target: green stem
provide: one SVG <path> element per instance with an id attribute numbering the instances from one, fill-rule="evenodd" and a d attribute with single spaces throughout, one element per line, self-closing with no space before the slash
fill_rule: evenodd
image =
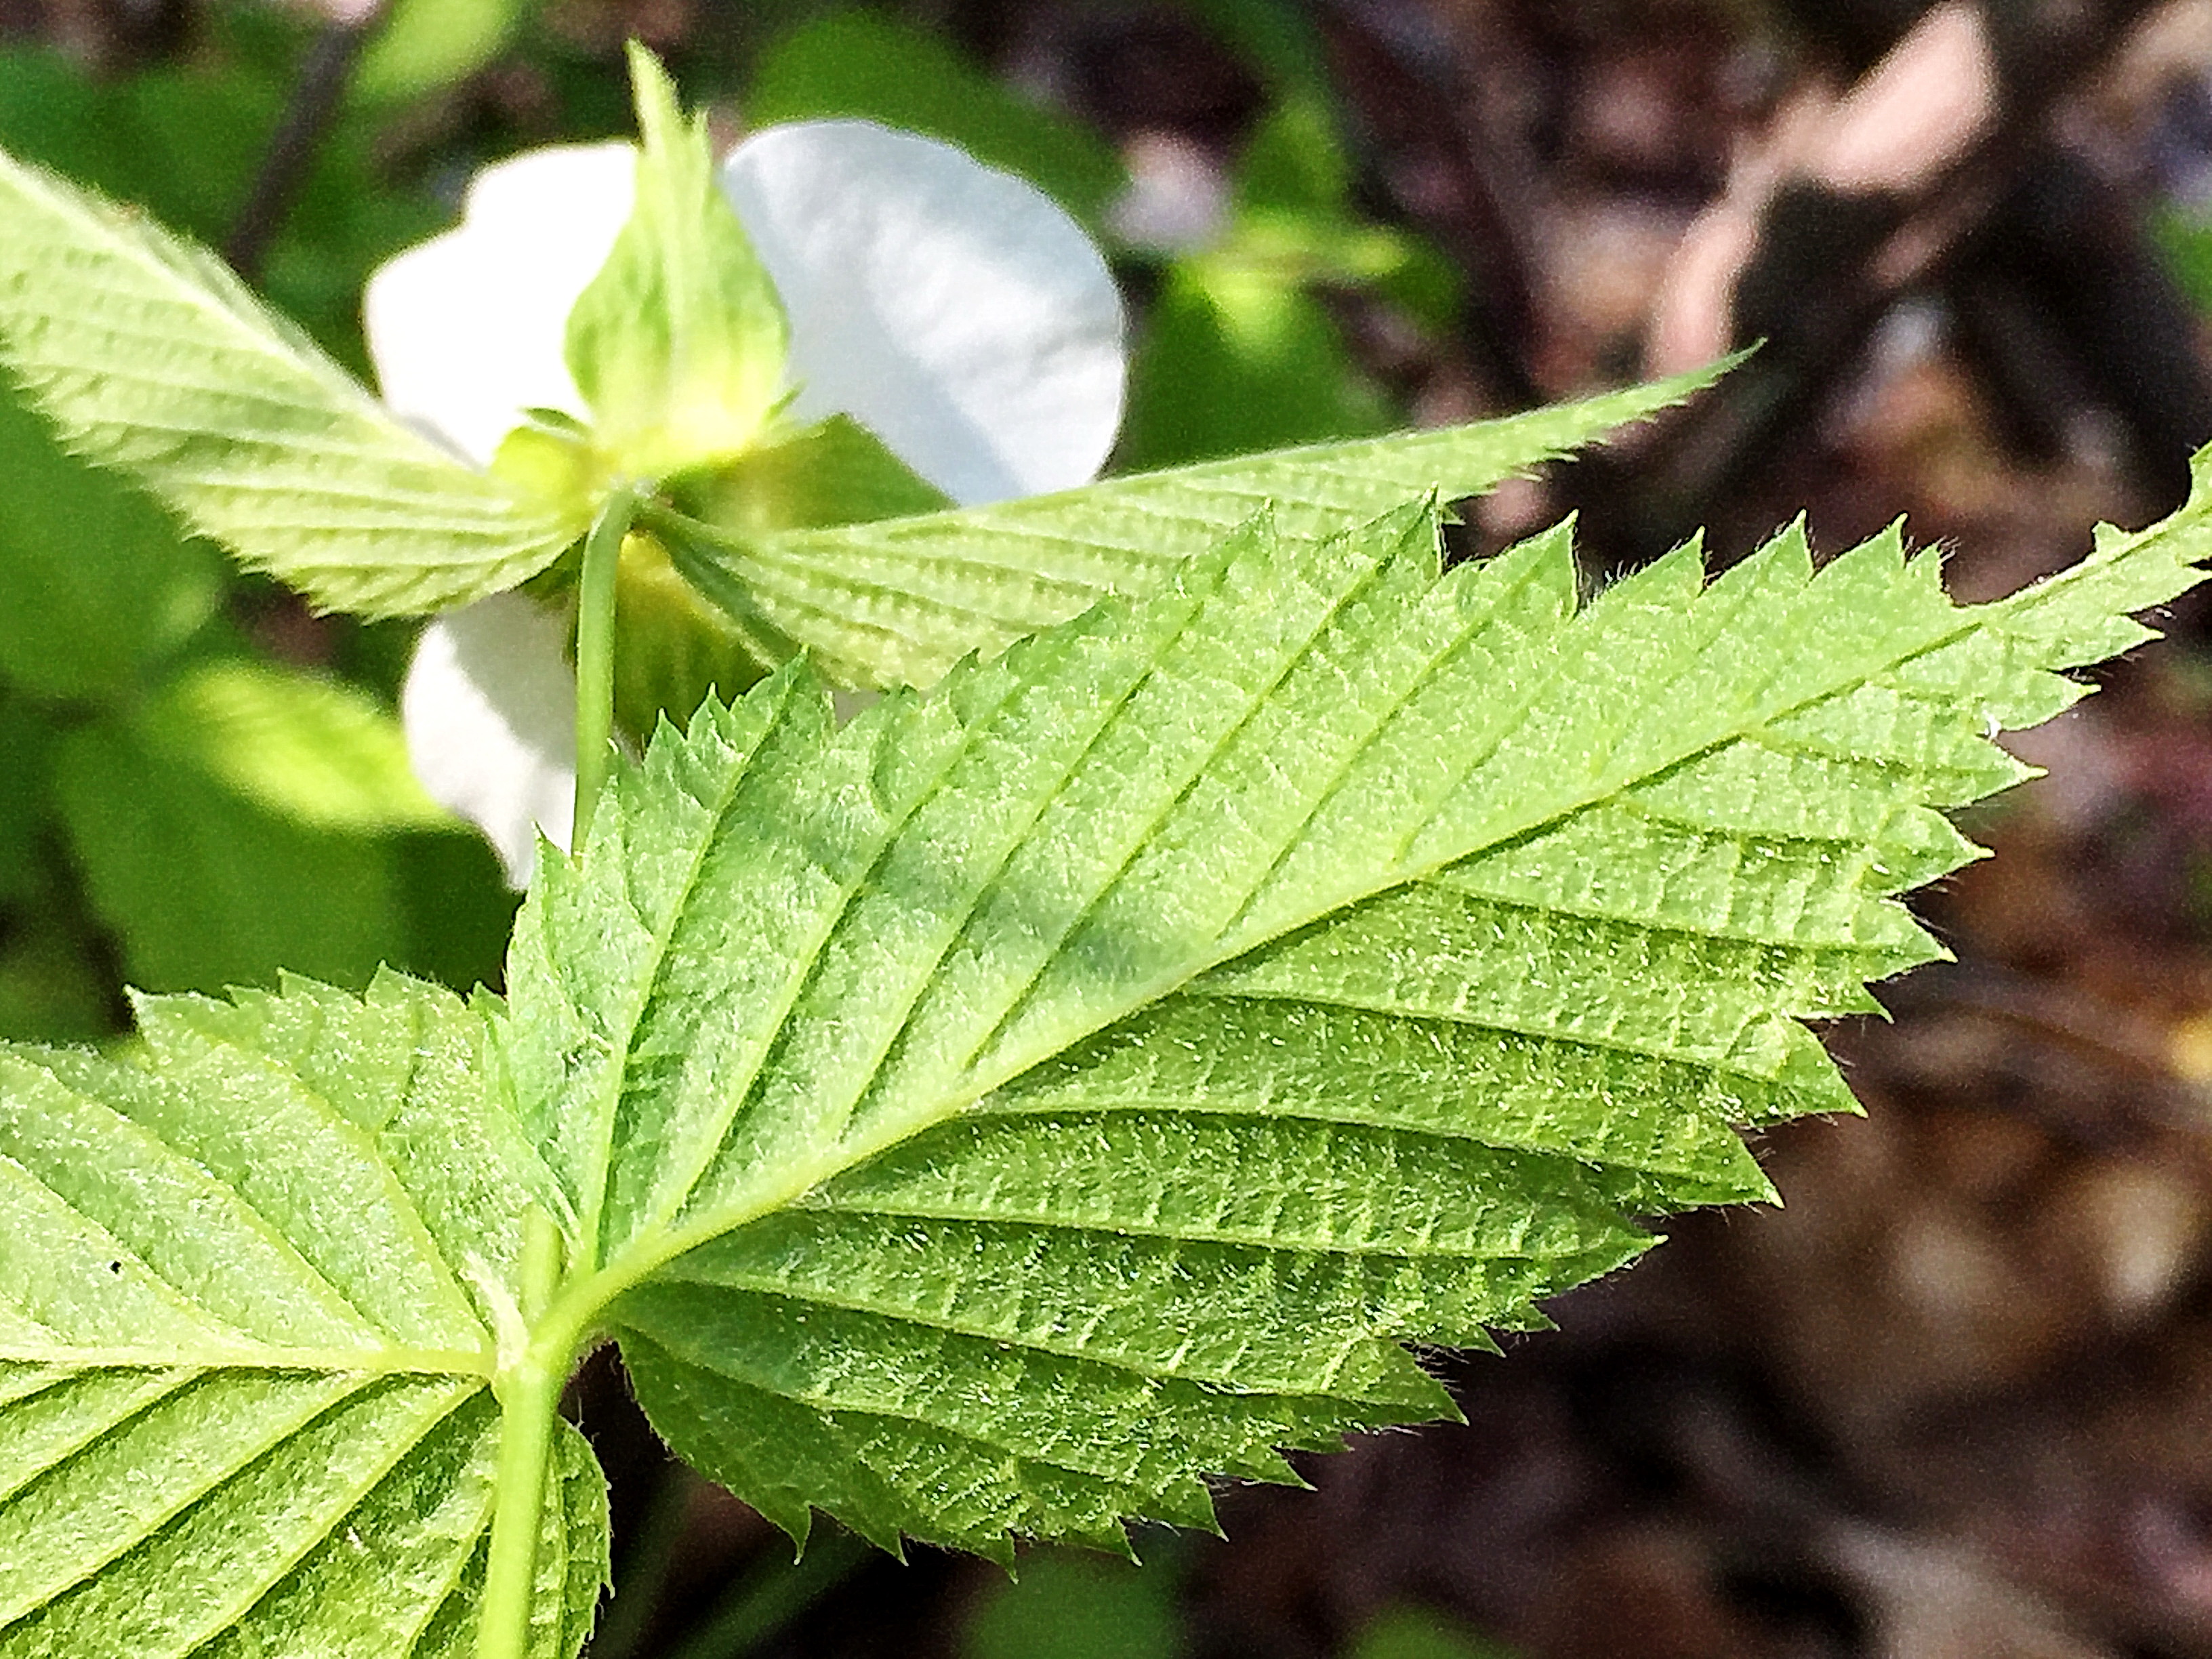
<path id="1" fill-rule="evenodd" d="M 580 585 L 576 665 L 575 781 L 571 848 L 580 853 L 609 769 L 613 725 L 613 659 L 617 583 L 622 545 L 639 508 L 639 495 L 633 486 L 617 488 L 605 502 L 585 543 Z"/>
<path id="2" fill-rule="evenodd" d="M 503 1354 L 495 1388 L 501 1413 L 501 1439 L 495 1474 L 493 1518 L 477 1648 L 477 1659 L 528 1659 L 536 1596 L 538 1553 L 560 1399 L 574 1358 L 577 1334 L 557 1328 L 538 1331 L 517 1354 Z M 521 1322 L 526 1326 L 541 1321 L 559 1285 L 562 1266 L 560 1238 L 549 1217 L 532 1212 L 521 1267 Z"/>

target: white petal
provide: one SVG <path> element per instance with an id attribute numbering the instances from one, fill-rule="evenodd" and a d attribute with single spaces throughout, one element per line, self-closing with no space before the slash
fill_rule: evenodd
<path id="1" fill-rule="evenodd" d="M 630 211 L 635 192 L 635 149 L 619 143 L 540 149 L 483 169 L 470 186 L 460 226 L 395 257 L 372 275 L 363 301 L 368 345 L 386 404 L 481 465 L 489 464 L 500 442 L 531 406 L 550 407 L 581 416 L 586 412 L 562 356 L 567 318 L 576 299 L 603 264 Z"/>
<path id="2" fill-rule="evenodd" d="M 569 839 L 573 814 L 575 686 L 566 653 L 568 625 L 562 616 L 510 591 L 434 618 L 423 633 L 401 692 L 401 715 L 411 761 L 429 795 L 482 828 L 495 845 L 515 887 L 526 887 L 533 869 L 538 831 L 564 848 Z"/>
<path id="3" fill-rule="evenodd" d="M 922 476 L 966 505 L 1073 487 L 1091 479 L 1103 462 L 1121 418 L 1124 374 L 1123 318 L 1119 297 L 1103 259 L 1079 226 L 1036 188 L 941 143 L 854 120 L 773 127 L 744 143 L 724 165 L 720 179 L 785 301 L 791 322 L 790 380 L 801 389 L 793 411 L 805 419 L 842 411 L 860 419 Z"/>

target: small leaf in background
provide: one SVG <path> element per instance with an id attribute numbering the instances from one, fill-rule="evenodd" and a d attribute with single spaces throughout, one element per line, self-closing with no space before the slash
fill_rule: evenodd
<path id="1" fill-rule="evenodd" d="M 1438 255 L 1405 233 L 1362 222 L 1352 210 L 1349 163 L 1325 107 L 1313 96 L 1294 95 L 1276 106 L 1255 131 L 1238 164 L 1231 216 L 1215 242 L 1172 261 L 1149 316 L 1133 367 L 1129 410 L 1115 459 L 1126 469 L 1155 468 L 1287 445 L 1380 433 L 1397 422 L 1387 399 L 1355 362 L 1339 325 L 1316 289 L 1368 288 L 1389 298 L 1432 333 L 1449 326 L 1456 278 Z"/>
<path id="2" fill-rule="evenodd" d="M 182 535 L 167 514 L 125 480 L 93 470 L 58 447 L 50 428 L 0 386 L 0 673 L 23 690 L 53 697 L 79 698 L 124 691 L 183 644 L 211 616 L 223 592 L 225 572 L 222 554 L 207 542 Z"/>
<path id="3" fill-rule="evenodd" d="M 1344 1659 L 1516 1659 L 1510 1651 L 1479 1637 L 1443 1615 L 1425 1608 L 1401 1607 L 1387 1610 L 1366 1625 L 1346 1650 Z"/>
<path id="4" fill-rule="evenodd" d="M 204 663 L 183 673 L 138 719 L 147 740 L 265 809 L 306 826 L 358 833 L 447 826 L 452 821 L 424 793 L 410 765 L 397 724 L 356 690 L 266 663 L 233 659 Z"/>
<path id="5" fill-rule="evenodd" d="M 1123 167 L 1107 141 L 1074 120 L 1024 100 L 947 46 L 939 36 L 875 11 L 844 10 L 803 23 L 763 53 L 744 102 L 744 114 L 755 127 L 811 118 L 855 117 L 946 140 L 990 166 L 1025 177 L 1096 233 L 1109 205 L 1128 182 Z"/>
<path id="6" fill-rule="evenodd" d="M 1145 471 L 1286 445 L 1377 434 L 1395 424 L 1387 401 L 1356 368 L 1335 322 L 1292 273 L 1249 262 L 1241 249 L 1182 260 L 1170 270 L 1150 313 L 1132 366 L 1129 410 L 1115 455 L 1119 466 Z"/>
<path id="7" fill-rule="evenodd" d="M 961 1659 L 1180 1659 L 1186 1650 L 1176 1616 L 1174 1574 L 1164 1566 L 1139 1567 L 1127 1562 L 1040 1550 L 1023 1557 L 1017 1578 L 994 1588 L 971 1616 L 962 1643 Z"/>
<path id="8" fill-rule="evenodd" d="M 1256 128 L 1239 163 L 1235 200 L 1246 240 L 1262 258 L 1272 258 L 1310 282 L 1370 287 L 1401 307 L 1413 320 L 1434 332 L 1450 327 L 1461 280 L 1452 264 L 1425 241 L 1401 229 L 1372 222 L 1358 214 L 1353 201 L 1351 164 L 1334 121 L 1320 99 L 1297 96 L 1277 105 Z"/>
<path id="9" fill-rule="evenodd" d="M 450 85 L 490 64 L 514 41 L 544 0 L 396 0 L 378 26 L 349 82 L 349 94 L 357 102 L 368 105 L 398 104 Z"/>
<path id="10" fill-rule="evenodd" d="M 425 855 L 450 878 L 467 879 L 477 841 L 430 805 L 407 765 L 397 724 L 358 691 L 270 665 L 221 659 L 192 666 L 138 707 L 78 726 L 61 738 L 55 764 L 58 808 L 96 913 L 118 938 L 131 981 L 157 991 L 269 982 L 280 966 L 357 988 L 385 962 L 400 967 L 486 960 L 501 915 L 496 899 L 456 890 L 435 909 L 417 898 L 408 866 Z M 495 896 L 498 879 L 487 855 L 473 859 L 476 878 Z"/>

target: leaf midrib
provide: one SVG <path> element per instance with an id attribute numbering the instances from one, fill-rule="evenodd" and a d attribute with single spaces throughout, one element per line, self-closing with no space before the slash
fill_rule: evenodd
<path id="1" fill-rule="evenodd" d="M 490 1382 L 498 1372 L 497 1353 L 489 1343 L 481 1350 L 391 1347 L 289 1346 L 249 1343 L 229 1345 L 40 1345 L 17 1342 L 0 1345 L 0 1364 L 21 1364 L 77 1370 L 181 1368 L 200 1370 L 260 1370 L 387 1376 L 449 1376 Z"/>
<path id="2" fill-rule="evenodd" d="M 288 378 L 314 384 L 354 404 L 356 412 L 381 415 L 381 409 L 352 379 L 325 361 L 303 356 L 301 343 L 283 338 L 274 320 L 244 313 L 204 273 L 194 270 L 192 281 L 176 266 L 177 250 L 164 244 L 167 234 L 149 217 L 135 216 L 128 206 L 113 205 L 106 214 L 88 208 L 86 201 L 49 186 L 40 170 L 0 153 L 0 188 L 9 184 L 82 239 L 76 244 L 59 244 L 64 252 L 84 252 L 87 241 L 99 245 L 98 264 L 151 274 L 154 281 L 144 289 L 219 324 L 238 349 L 287 372 Z M 277 335 L 284 351 L 272 351 L 270 335 Z M 41 309 L 41 316 L 62 315 Z"/>
<path id="3" fill-rule="evenodd" d="M 1765 715 L 1756 725 L 1741 725 L 1695 749 L 1668 756 L 1641 771 L 1590 789 L 1543 817 L 1501 827 L 1477 844 L 1457 849 L 1417 870 L 1395 872 L 1383 880 L 1346 890 L 1333 903 L 1283 924 L 1266 939 L 1218 955 L 1128 994 L 1111 1012 L 1043 1053 L 1005 1060 L 954 1097 L 896 1122 L 876 1137 L 835 1148 L 835 1154 L 803 1166 L 754 1204 L 702 1215 L 686 1226 L 672 1228 L 648 1261 L 624 1268 L 623 1279 L 635 1283 L 685 1249 L 787 1206 L 809 1190 L 964 1110 L 987 1095 L 1091 1036 L 1191 984 L 1204 974 L 1363 902 L 1424 879 L 1433 872 L 1516 838 L 1547 830 L 1675 766 L 1747 740 L 1774 721 L 1873 680 L 1878 673 L 1945 647 L 1985 624 L 1978 617 L 1895 659 L 1824 689 Z"/>
<path id="4" fill-rule="evenodd" d="M 1512 839 L 1542 832 L 1664 773 L 1740 743 L 1754 742 L 1772 725 L 1811 707 L 1849 693 L 2000 622 L 2007 612 L 2045 604 L 2109 562 L 2115 554 L 2100 548 L 2088 557 L 2010 599 L 1978 606 L 1954 606 L 1954 624 L 1908 650 L 1832 681 L 1732 726 L 1698 745 L 1656 757 L 1638 769 L 1607 776 L 1539 816 L 1493 826 L 1481 840 L 1433 855 L 1419 868 L 1392 868 L 1381 879 L 1347 884 L 1311 912 L 1284 920 L 1264 939 L 1243 941 L 1133 989 L 1079 1031 L 1065 1033 L 1046 1051 L 1004 1058 L 990 1071 L 969 1076 L 960 1091 L 886 1122 L 872 1137 L 834 1146 L 823 1155 L 790 1168 L 782 1180 L 744 1203 L 701 1213 L 683 1223 L 678 1210 L 659 1237 L 641 1231 L 620 1255 L 568 1288 L 558 1303 L 575 1325 L 587 1328 L 623 1291 L 647 1279 L 662 1265 L 711 1240 L 794 1205 L 806 1193 L 969 1109 L 983 1097 L 1079 1042 L 1190 985 L 1205 974 L 1368 899 L 1413 884 L 1449 865 L 1484 854 Z"/>

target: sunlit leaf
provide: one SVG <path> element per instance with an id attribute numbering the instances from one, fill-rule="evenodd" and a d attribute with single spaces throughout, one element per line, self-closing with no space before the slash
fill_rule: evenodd
<path id="1" fill-rule="evenodd" d="M 1154 590 L 1263 506 L 1283 536 L 1295 541 L 1339 534 L 1406 501 L 1431 492 L 1447 502 L 1479 493 L 1682 399 L 1725 371 L 1724 362 L 1680 378 L 1496 421 L 1268 453 L 1109 480 L 1083 489 L 927 515 L 772 535 L 723 534 L 712 546 L 672 548 L 684 573 L 723 608 L 762 663 L 779 662 L 800 645 L 836 682 L 861 687 L 931 684 L 968 652 L 992 653 L 1018 635 L 1074 616 L 1107 593 L 1133 595 Z"/>
<path id="2" fill-rule="evenodd" d="M 374 616 L 425 611 L 512 586 L 553 560 L 580 529 L 522 502 L 495 479 L 446 455 L 392 417 L 362 388 L 204 252 L 47 172 L 0 155 L 0 365 L 80 455 L 130 475 L 194 528 L 228 545 L 246 565 L 279 576 L 320 605 Z"/>
<path id="3" fill-rule="evenodd" d="M 641 1401 L 675 1449 L 795 1534 L 817 1508 L 890 1548 L 904 1535 L 1004 1556 L 1020 1534 L 1119 1547 L 1126 1516 L 1209 1525 L 1208 1474 L 1285 1479 L 1277 1451 L 1451 1409 L 1404 1343 L 1481 1346 L 1493 1329 L 1541 1324 L 1537 1302 L 1649 1247 L 1633 1217 L 1770 1194 L 1737 1129 L 1852 1103 L 1803 1020 L 1872 1007 L 1864 986 L 1938 953 L 1894 898 L 1974 855 L 1941 814 L 2024 775 L 1987 737 L 2056 714 L 2082 689 L 2049 671 L 2124 650 L 2146 631 L 2125 618 L 2195 582 L 2212 508 L 2201 489 L 2186 513 L 2004 603 L 1960 610 L 1892 532 L 1814 571 L 1792 531 L 1711 582 L 1686 549 L 1581 605 L 1564 532 L 1439 576 L 1433 512 L 1415 505 L 1323 542 L 1284 537 L 1265 514 L 1152 589 L 954 671 L 932 695 L 892 694 L 842 728 L 804 664 L 659 737 L 603 805 L 580 858 L 544 866 L 519 922 L 499 1045 L 521 1112 L 566 1195 L 580 1298 L 605 1297 Z"/>
<path id="4" fill-rule="evenodd" d="M 228 1004 L 173 998 L 141 1004 L 146 1066 L 67 1052 L 0 1053 L 0 1208 L 12 1243 L 0 1259 L 0 1655 L 150 1659 L 212 1654 L 471 1655 L 501 1417 L 489 1384 L 502 1310 L 515 1297 L 527 1210 L 545 1191 L 544 1170 L 481 1079 L 478 1017 L 447 994 L 387 977 L 362 1002 L 308 982 Z M 569 1659 L 581 1644 L 606 1569 L 605 1487 L 582 1437 L 562 1425 L 545 1505 L 532 1659 Z"/>

